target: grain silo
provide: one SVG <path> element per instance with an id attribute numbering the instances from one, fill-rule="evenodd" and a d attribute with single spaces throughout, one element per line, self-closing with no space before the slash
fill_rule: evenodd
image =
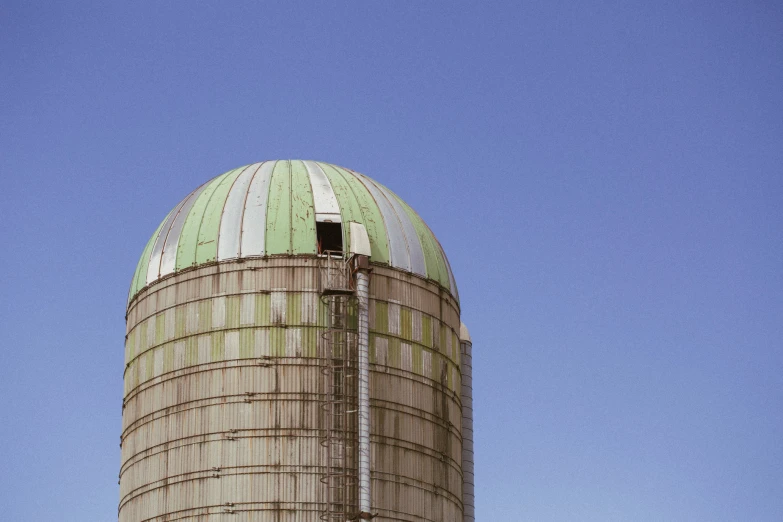
<path id="1" fill-rule="evenodd" d="M 470 368 L 471 339 L 462 323 L 456 284 L 443 249 L 420 217 L 392 191 L 363 175 L 334 165 L 310 161 L 267 161 L 229 171 L 194 190 L 170 212 L 146 245 L 132 281 L 128 300 L 119 513 L 120 522 L 219 521 L 344 521 L 348 520 L 473 521 L 472 398 Z"/>

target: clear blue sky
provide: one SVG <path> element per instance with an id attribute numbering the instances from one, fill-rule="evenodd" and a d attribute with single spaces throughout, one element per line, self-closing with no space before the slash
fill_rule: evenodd
<path id="1" fill-rule="evenodd" d="M 580 2 L 436 3 L 392 2 L 230 3 L 4 2 L 0 9 L 0 159 L 2 226 L 0 330 L 0 519 L 11 521 L 116 521 L 125 299 L 134 267 L 146 241 L 169 209 L 198 184 L 235 166 L 275 158 L 319 159 L 366 173 L 395 190 L 424 217 L 444 245 L 460 286 L 464 316 L 475 341 L 477 507 L 478 521 L 604 522 L 783 521 L 783 63 L 783 10 L 778 2 Z"/>

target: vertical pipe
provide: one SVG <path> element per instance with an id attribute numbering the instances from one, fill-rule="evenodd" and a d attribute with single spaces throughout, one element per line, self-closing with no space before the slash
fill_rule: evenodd
<path id="1" fill-rule="evenodd" d="M 463 522 L 475 522 L 474 507 L 474 461 L 473 438 L 473 402 L 472 379 L 472 342 L 467 327 L 462 323 L 460 330 L 461 365 L 462 375 L 461 397 L 462 407 L 462 460 L 463 482 Z"/>
<path id="2" fill-rule="evenodd" d="M 356 282 L 358 302 L 358 430 L 359 476 L 359 505 L 360 513 L 364 519 L 370 515 L 370 413 L 369 388 L 369 269 L 359 268 L 356 273 Z"/>

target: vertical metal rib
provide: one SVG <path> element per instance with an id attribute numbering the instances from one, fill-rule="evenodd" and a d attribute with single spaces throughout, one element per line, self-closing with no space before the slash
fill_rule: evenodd
<path id="1" fill-rule="evenodd" d="M 191 199 L 195 193 L 203 189 L 203 184 L 183 200 L 169 216 L 164 224 L 161 228 L 160 233 L 153 247 L 146 277 L 147 285 L 160 277 L 161 260 L 164 248 L 174 220 L 178 217 L 182 209 Z"/>
<path id="2" fill-rule="evenodd" d="M 368 190 L 375 201 L 381 213 L 387 234 L 389 244 L 390 264 L 395 267 L 408 271 L 412 271 L 411 266 L 411 260 L 404 231 L 399 219 L 393 208 L 386 197 L 369 179 L 354 172 L 350 171 Z"/>
<path id="3" fill-rule="evenodd" d="M 222 213 L 219 230 L 217 260 L 231 259 L 239 257 L 243 215 L 249 186 L 260 165 L 258 163 L 249 166 L 236 178 L 228 194 Z"/>
<path id="4" fill-rule="evenodd" d="M 358 305 L 358 439 L 359 473 L 359 504 L 360 512 L 370 513 L 370 418 L 369 383 L 369 271 L 360 269 L 356 274 Z"/>
<path id="5" fill-rule="evenodd" d="M 333 189 L 326 175 L 318 164 L 312 161 L 303 161 L 309 176 L 314 202 L 316 221 L 320 221 L 341 222 L 340 208 Z"/>
<path id="6" fill-rule="evenodd" d="M 408 270 L 424 277 L 427 277 L 426 266 L 423 250 L 414 226 L 410 220 L 408 215 L 393 195 L 388 193 L 388 189 L 363 175 L 356 173 L 357 177 L 364 181 L 366 185 L 370 185 L 374 186 L 384 200 L 387 201 L 402 231 L 407 247 L 410 263 Z"/>
<path id="7" fill-rule="evenodd" d="M 265 254 L 265 239 L 266 225 L 267 203 L 272 172 L 275 166 L 275 161 L 264 162 L 254 177 L 249 187 L 242 224 L 241 252 L 242 256 L 261 256 Z"/>
<path id="8" fill-rule="evenodd" d="M 172 223 L 162 251 L 159 276 L 161 277 L 174 272 L 176 268 L 176 261 L 179 242 L 184 224 L 189 214 L 191 209 L 200 195 L 209 183 L 205 183 L 190 195 L 179 210 L 177 215 Z"/>

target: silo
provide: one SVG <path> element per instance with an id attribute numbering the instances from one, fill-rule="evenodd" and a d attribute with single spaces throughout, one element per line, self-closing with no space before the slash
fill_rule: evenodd
<path id="1" fill-rule="evenodd" d="M 363 175 L 326 163 L 307 161 L 267 161 L 229 171 L 194 190 L 169 213 L 146 245 L 132 281 L 127 310 L 119 516 L 120 522 L 217 521 L 331 521 L 357 519 L 413 521 L 459 521 L 472 513 L 472 444 L 463 451 L 463 433 L 466 429 L 470 388 L 463 385 L 462 357 L 471 349 L 461 324 L 458 292 L 448 261 L 438 241 L 420 217 L 392 191 Z M 463 484 L 471 482 L 470 500 L 463 500 Z M 463 460 L 469 465 L 469 476 L 463 473 Z"/>

